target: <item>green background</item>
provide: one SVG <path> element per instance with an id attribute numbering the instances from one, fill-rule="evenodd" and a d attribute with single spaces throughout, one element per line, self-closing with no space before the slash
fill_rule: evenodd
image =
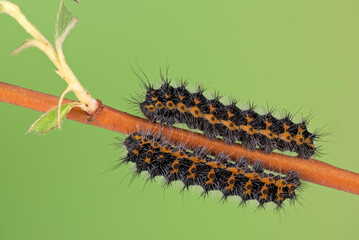
<path id="1" fill-rule="evenodd" d="M 209 94 L 215 89 L 227 96 L 231 93 L 239 99 L 243 106 L 249 99 L 260 107 L 267 104 L 294 112 L 299 112 L 298 116 L 315 113 L 308 129 L 313 130 L 326 126 L 324 132 L 331 132 L 322 143 L 324 154 L 318 159 L 343 168 L 359 172 L 359 128 L 358 95 L 359 63 L 359 2 L 354 0 L 335 1 L 323 0 L 273 1 L 211 1 L 207 0 L 157 1 L 82 1 L 81 6 L 66 0 L 67 7 L 80 21 L 65 42 L 64 49 L 69 65 L 86 88 L 105 104 L 132 113 L 139 113 L 125 102 L 133 92 L 141 90 L 131 68 L 137 61 L 153 81 L 159 79 L 159 66 L 165 67 L 167 60 L 171 68 L 169 76 L 187 78 L 194 89 L 198 82 L 209 88 Z M 125 151 L 112 145 L 121 134 L 67 120 L 61 129 L 44 136 L 32 134 L 24 135 L 30 125 L 39 117 L 41 113 L 0 102 L 0 239 L 339 239 L 359 239 L 358 224 L 358 196 L 312 184 L 306 183 L 299 201 L 293 206 L 288 205 L 279 214 L 271 204 L 266 210 L 257 211 L 255 202 L 244 208 L 238 207 L 235 200 L 225 204 L 219 203 L 219 193 L 202 201 L 198 187 L 181 196 L 179 184 L 165 191 L 161 187 L 161 180 L 145 185 L 145 176 L 135 179 L 131 185 L 131 166 L 124 166 L 113 172 L 107 170 Z M 66 85 L 54 72 L 55 68 L 43 53 L 36 49 L 28 49 L 15 57 L 10 53 L 30 36 L 10 16 L 2 14 L 0 18 L 0 81 L 60 96 Z M 53 41 L 54 25 L 59 1 L 18 0 L 21 9 L 49 40 Z"/>

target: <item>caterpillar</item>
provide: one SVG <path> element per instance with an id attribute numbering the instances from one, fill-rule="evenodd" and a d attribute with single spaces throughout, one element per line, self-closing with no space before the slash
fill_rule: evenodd
<path id="1" fill-rule="evenodd" d="M 256 162 L 251 169 L 244 157 L 238 162 L 233 162 L 228 156 L 221 154 L 214 157 L 208 156 L 203 148 L 198 149 L 192 152 L 186 150 L 180 147 L 176 147 L 163 140 L 160 136 L 155 136 L 150 133 L 137 132 L 130 135 L 125 139 L 123 144 L 126 148 L 128 153 L 121 163 L 135 163 L 137 174 L 147 170 L 150 180 L 160 175 L 165 178 L 166 184 L 170 184 L 174 181 L 182 181 L 185 189 L 193 185 L 197 185 L 202 187 L 203 191 L 202 195 L 206 195 L 210 191 L 219 190 L 223 195 L 223 199 L 227 199 L 230 196 L 239 196 L 244 204 L 247 200 L 257 200 L 260 207 L 266 203 L 273 202 L 280 208 L 286 199 L 294 200 L 296 196 L 295 190 L 301 185 L 297 173 L 291 171 L 287 176 L 274 175 L 271 173 L 265 173 L 260 162 Z"/>
<path id="2" fill-rule="evenodd" d="M 187 90 L 187 83 L 183 82 L 177 87 L 170 86 L 171 80 L 166 79 L 161 75 L 163 83 L 157 90 L 150 84 L 144 84 L 146 88 L 145 100 L 139 104 L 142 112 L 149 120 L 170 126 L 176 123 L 184 123 L 191 129 L 199 129 L 205 135 L 211 139 L 218 137 L 222 137 L 225 142 L 230 145 L 236 142 L 240 142 L 250 150 L 258 148 L 262 150 L 266 153 L 270 153 L 274 150 L 296 152 L 299 157 L 307 159 L 317 152 L 313 141 L 318 137 L 317 134 L 312 133 L 307 130 L 307 121 L 304 120 L 299 123 L 294 123 L 290 114 L 286 114 L 285 118 L 279 119 L 275 118 L 272 111 L 262 115 L 256 112 L 253 106 L 246 110 L 243 110 L 237 107 L 237 102 L 233 100 L 230 104 L 226 105 L 220 102 L 218 96 L 209 100 L 203 95 L 204 89 L 199 89 L 195 94 Z"/>

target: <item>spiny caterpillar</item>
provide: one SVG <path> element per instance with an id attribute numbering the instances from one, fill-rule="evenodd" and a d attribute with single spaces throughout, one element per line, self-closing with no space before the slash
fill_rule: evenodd
<path id="1" fill-rule="evenodd" d="M 288 113 L 285 118 L 279 119 L 275 118 L 270 110 L 267 114 L 261 115 L 253 110 L 253 106 L 246 110 L 242 110 L 235 105 L 237 104 L 234 100 L 230 105 L 225 105 L 219 101 L 219 97 L 209 100 L 203 95 L 204 90 L 200 89 L 195 93 L 191 93 L 186 89 L 187 83 L 183 83 L 178 87 L 174 87 L 170 85 L 171 81 L 162 77 L 163 83 L 159 89 L 155 89 L 151 84 L 144 84 L 146 87 L 146 95 L 144 101 L 140 103 L 140 108 L 145 117 L 152 121 L 171 126 L 176 123 L 184 123 L 191 129 L 199 129 L 208 137 L 212 139 L 219 136 L 228 144 L 232 144 L 235 142 L 240 142 L 249 149 L 253 151 L 256 147 L 269 154 L 274 150 L 296 152 L 299 157 L 308 159 L 317 151 L 314 142 L 318 135 L 308 132 L 305 120 L 297 124 L 292 121 Z"/>
<path id="2" fill-rule="evenodd" d="M 131 162 L 135 163 L 137 174 L 147 170 L 150 179 L 163 175 L 168 185 L 175 181 L 182 181 L 184 185 L 184 190 L 188 188 L 192 185 L 200 185 L 203 189 L 203 195 L 205 195 L 210 191 L 219 190 L 223 195 L 223 199 L 227 199 L 230 196 L 239 196 L 244 204 L 247 200 L 257 200 L 260 207 L 269 202 L 273 202 L 280 208 L 286 199 L 296 199 L 295 190 L 301 185 L 297 174 L 293 170 L 285 177 L 264 172 L 260 162 L 256 162 L 251 170 L 244 158 L 235 163 L 228 156 L 221 154 L 213 158 L 206 155 L 206 153 L 202 148 L 191 152 L 179 147 L 174 147 L 159 137 L 154 136 L 149 133 L 137 132 L 130 135 L 125 139 L 124 144 L 128 151 L 127 156 L 123 159 L 123 163 Z"/>

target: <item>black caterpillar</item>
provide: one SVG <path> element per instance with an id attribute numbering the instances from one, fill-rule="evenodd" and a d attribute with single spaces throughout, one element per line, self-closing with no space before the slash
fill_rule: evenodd
<path id="1" fill-rule="evenodd" d="M 190 152 L 184 149 L 172 146 L 162 140 L 158 137 L 140 132 L 129 135 L 125 140 L 124 145 L 128 151 L 127 156 L 123 159 L 123 163 L 131 162 L 135 163 L 137 174 L 147 170 L 150 179 L 160 176 L 164 176 L 167 184 L 171 183 L 178 180 L 183 181 L 185 190 L 192 185 L 200 185 L 203 189 L 203 195 L 206 195 L 209 191 L 218 190 L 223 193 L 223 199 L 233 196 L 239 196 L 244 204 L 247 200 L 257 200 L 260 207 L 269 202 L 274 202 L 279 208 L 286 199 L 296 199 L 295 191 L 301 184 L 297 174 L 293 170 L 285 177 L 264 172 L 260 162 L 256 162 L 251 170 L 244 158 L 240 161 L 236 163 L 232 162 L 227 156 L 221 154 L 213 158 L 207 155 L 203 149 L 198 149 L 194 152 Z"/>
<path id="2" fill-rule="evenodd" d="M 236 106 L 235 100 L 230 105 L 225 105 L 219 101 L 219 97 L 209 100 L 203 95 L 203 90 L 199 89 L 197 93 L 191 93 L 186 89 L 187 83 L 183 83 L 177 88 L 170 85 L 170 80 L 167 80 L 162 77 L 163 83 L 159 89 L 155 89 L 151 84 L 144 84 L 146 87 L 146 92 L 145 101 L 140 103 L 140 108 L 145 117 L 152 121 L 171 126 L 176 123 L 184 123 L 191 129 L 199 129 L 207 136 L 212 139 L 218 136 L 222 137 L 227 144 L 232 144 L 237 141 L 240 142 L 249 149 L 253 150 L 257 147 L 267 153 L 269 153 L 276 149 L 282 151 L 289 151 L 298 153 L 298 157 L 309 159 L 316 151 L 314 144 L 317 135 L 309 132 L 306 126 L 306 120 L 296 124 L 291 120 L 289 113 L 284 119 L 278 119 L 273 116 L 271 112 L 263 115 L 257 114 L 251 106 L 248 110 L 242 110 Z"/>

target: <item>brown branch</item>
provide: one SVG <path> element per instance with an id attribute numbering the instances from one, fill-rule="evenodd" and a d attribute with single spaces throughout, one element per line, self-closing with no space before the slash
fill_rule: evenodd
<path id="1" fill-rule="evenodd" d="M 356 194 L 359 194 L 359 174 L 335 167 L 326 163 L 311 159 L 302 159 L 274 153 L 266 154 L 260 151 L 250 151 L 239 144 L 229 145 L 220 140 L 210 140 L 203 135 L 180 129 L 174 127 L 170 128 L 156 124 L 144 119 L 119 111 L 105 105 L 92 121 L 89 121 L 89 116 L 82 110 L 75 108 L 67 115 L 67 118 L 79 122 L 123 133 L 128 134 L 141 130 L 149 130 L 157 133 L 161 133 L 175 144 L 180 143 L 191 149 L 194 149 L 202 146 L 209 150 L 212 154 L 217 154 L 223 152 L 235 158 L 246 157 L 252 162 L 260 160 L 263 164 L 265 168 L 283 173 L 287 173 L 291 170 L 297 171 L 301 179 L 324 186 Z M 58 97 L 8 84 L 0 81 L 0 101 L 43 112 L 46 112 L 56 107 L 58 102 Z M 72 101 L 65 99 L 64 104 Z"/>

